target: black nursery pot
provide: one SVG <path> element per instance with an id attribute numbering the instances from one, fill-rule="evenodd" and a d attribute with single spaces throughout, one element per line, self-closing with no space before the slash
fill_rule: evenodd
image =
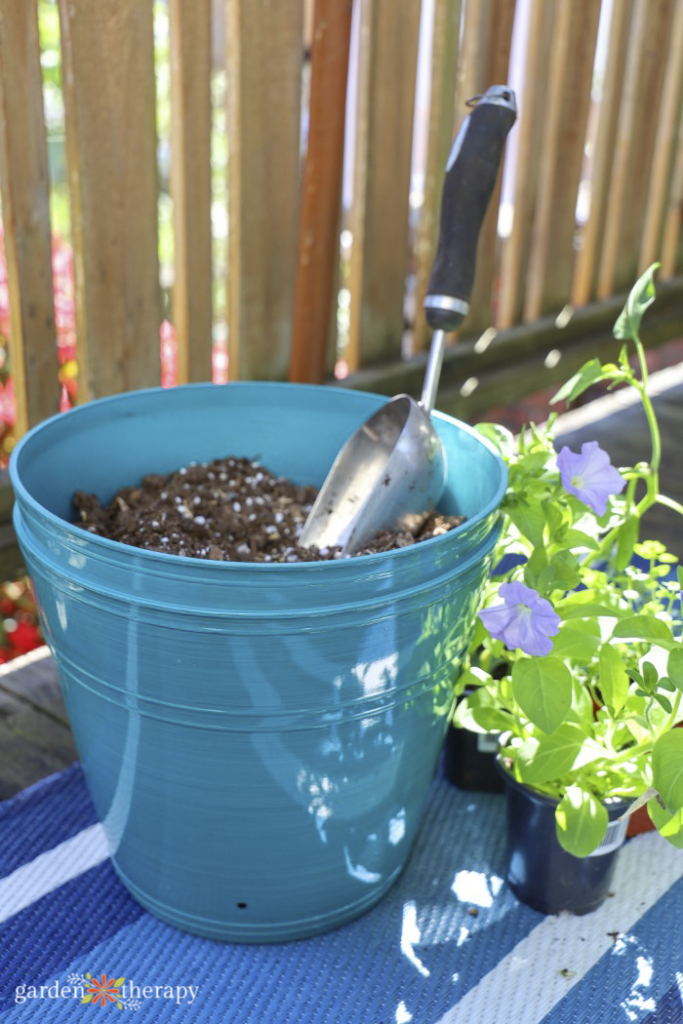
<path id="1" fill-rule="evenodd" d="M 609 892 L 618 853 L 626 834 L 627 821 L 611 826 L 599 850 L 585 858 L 578 858 L 563 849 L 556 836 L 555 812 L 558 801 L 517 782 L 496 760 L 496 767 L 504 781 L 507 800 L 508 860 L 507 880 L 516 896 L 524 903 L 545 914 L 557 914 L 565 910 L 581 916 L 597 909 L 605 900 Z M 629 806 L 624 802 L 613 802 L 607 808 L 610 822 L 619 817 Z"/>
<path id="2" fill-rule="evenodd" d="M 505 788 L 504 782 L 496 766 L 497 737 L 493 735 L 475 733 L 463 728 L 457 728 L 450 723 L 445 737 L 443 770 L 447 780 L 461 789 L 480 792 L 503 793 Z"/>

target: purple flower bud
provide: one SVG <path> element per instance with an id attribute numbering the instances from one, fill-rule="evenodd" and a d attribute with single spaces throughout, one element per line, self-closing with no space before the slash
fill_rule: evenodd
<path id="1" fill-rule="evenodd" d="M 554 611 L 550 602 L 540 596 L 537 591 L 519 582 L 501 584 L 498 594 L 506 603 L 479 611 L 479 617 L 492 637 L 502 640 L 509 650 L 521 649 L 525 654 L 543 656 L 550 654 L 553 646 L 550 637 L 558 633 L 561 617 Z"/>
<path id="2" fill-rule="evenodd" d="M 581 453 L 574 453 L 567 446 L 563 447 L 557 458 L 557 464 L 564 488 L 593 510 L 600 517 L 606 512 L 608 496 L 621 493 L 627 482 L 611 464 L 608 454 L 601 449 L 597 441 L 582 443 Z"/>

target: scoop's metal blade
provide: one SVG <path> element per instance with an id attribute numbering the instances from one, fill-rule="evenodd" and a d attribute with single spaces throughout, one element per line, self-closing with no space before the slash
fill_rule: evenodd
<path id="1" fill-rule="evenodd" d="M 415 531 L 441 495 L 446 478 L 445 453 L 428 414 L 408 395 L 399 395 L 383 406 L 364 423 L 346 443 L 337 457 L 309 515 L 300 539 L 301 545 L 322 548 L 340 546 L 344 555 L 356 554 L 381 529 Z"/>

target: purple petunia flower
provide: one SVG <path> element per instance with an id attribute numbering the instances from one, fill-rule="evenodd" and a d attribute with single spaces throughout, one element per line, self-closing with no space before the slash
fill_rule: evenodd
<path id="1" fill-rule="evenodd" d="M 560 616 L 554 611 L 550 602 L 540 596 L 537 591 L 519 582 L 501 584 L 498 593 L 506 603 L 479 611 L 478 615 L 492 637 L 502 640 L 511 651 L 520 648 L 525 654 L 543 656 L 548 655 L 554 646 L 549 638 L 557 634 L 559 630 Z"/>
<path id="2" fill-rule="evenodd" d="M 601 449 L 597 441 L 582 443 L 581 453 L 574 453 L 567 446 L 563 447 L 557 458 L 557 464 L 564 488 L 590 507 L 599 517 L 605 514 L 608 496 L 621 493 L 627 482 L 611 464 L 608 454 Z"/>

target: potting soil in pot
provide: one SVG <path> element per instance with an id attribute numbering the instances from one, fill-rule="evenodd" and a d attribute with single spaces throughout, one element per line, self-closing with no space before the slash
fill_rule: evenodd
<path id="1" fill-rule="evenodd" d="M 302 548 L 297 541 L 317 493 L 313 486 L 298 486 L 283 477 L 274 475 L 257 461 L 239 457 L 227 457 L 207 463 L 192 463 L 168 475 L 147 475 L 138 486 L 119 489 L 109 505 L 103 507 L 96 496 L 78 490 L 73 499 L 80 516 L 80 525 L 89 532 L 144 549 L 213 560 L 243 562 L 304 562 L 340 558 L 340 548 Z M 401 548 L 447 532 L 463 522 L 464 516 L 449 516 L 434 512 L 427 519 L 417 534 L 384 531 L 376 536 L 360 554 L 371 554 Z"/>

